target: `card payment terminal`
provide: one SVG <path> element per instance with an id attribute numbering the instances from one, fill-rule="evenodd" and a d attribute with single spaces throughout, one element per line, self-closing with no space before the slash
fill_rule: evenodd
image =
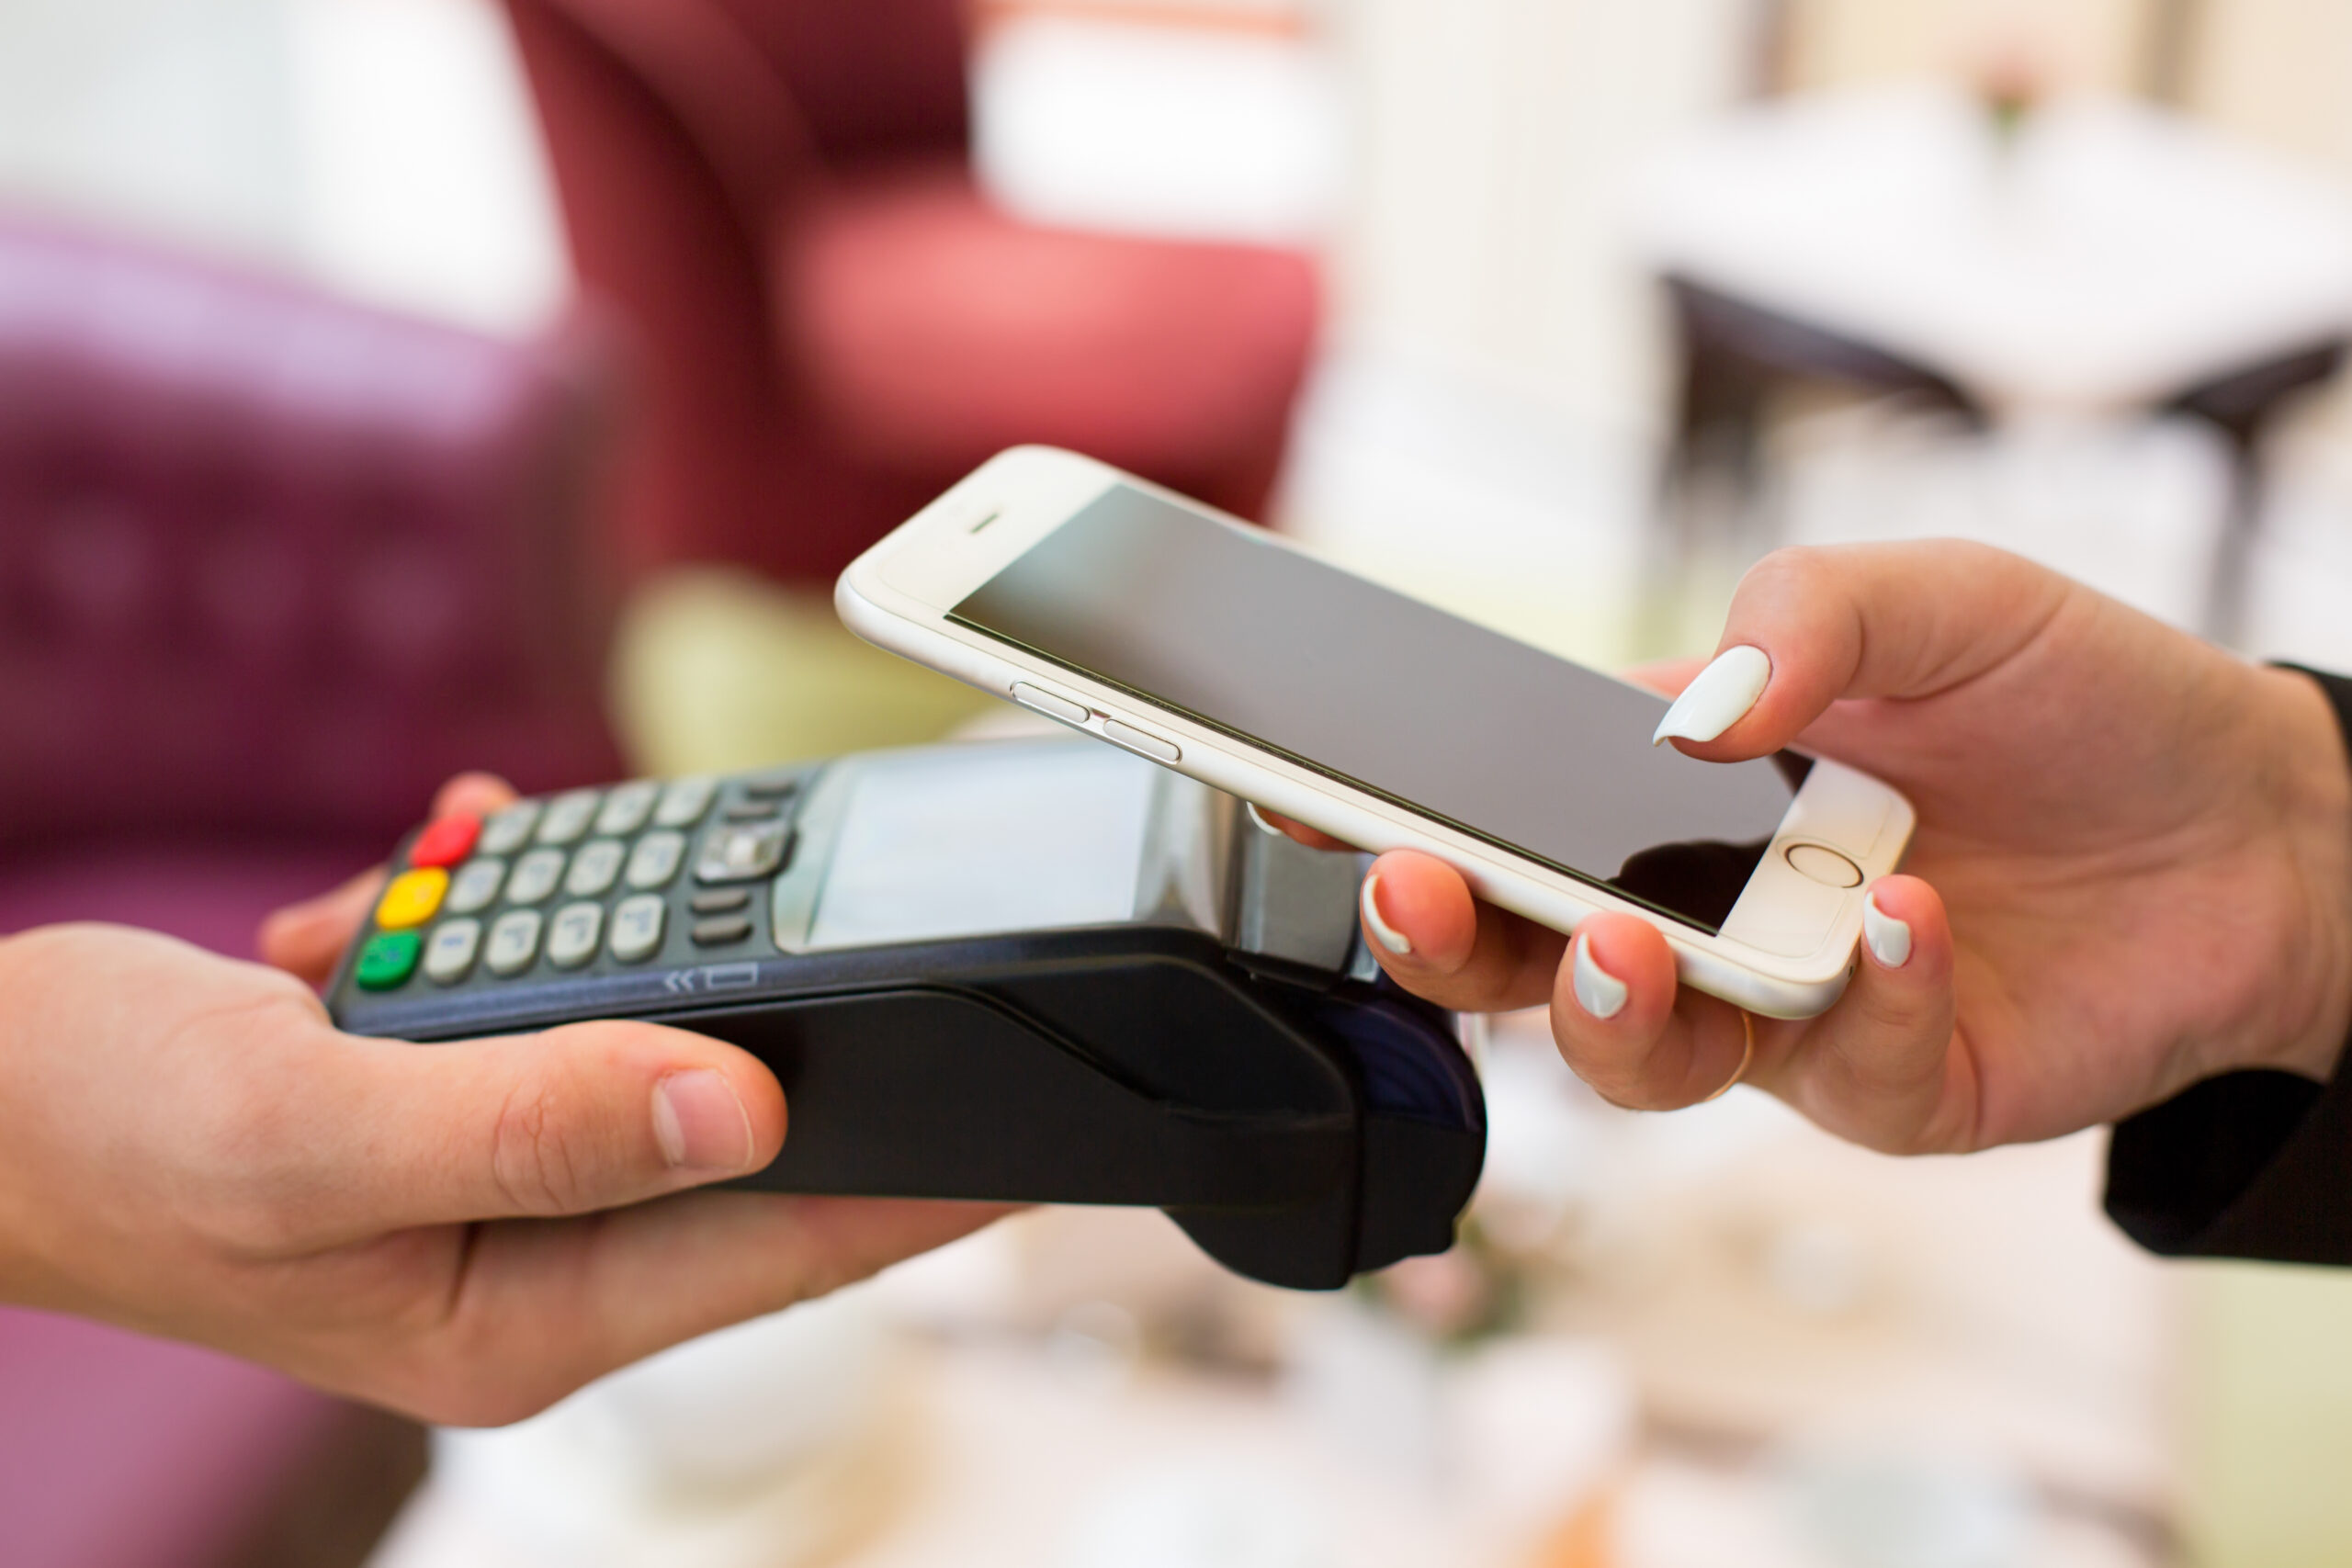
<path id="1" fill-rule="evenodd" d="M 333 981 L 328 1003 L 342 1028 L 428 1043 L 606 1016 L 658 1020 L 741 1044 L 776 1072 L 792 1109 L 779 1158 L 739 1186 L 778 1191 L 1158 1206 L 1228 1269 L 1276 1285 L 1326 1289 L 1409 1255 L 1444 1250 L 1484 1162 L 1484 1098 L 1447 1015 L 1393 987 L 1361 949 L 1354 909 L 1363 857 L 1310 850 L 1256 828 L 1230 796 L 1088 739 L 987 741 L 882 751 L 729 777 L 643 781 L 523 802 L 484 820 L 458 816 L 424 825 L 400 847 L 391 880 Z"/>

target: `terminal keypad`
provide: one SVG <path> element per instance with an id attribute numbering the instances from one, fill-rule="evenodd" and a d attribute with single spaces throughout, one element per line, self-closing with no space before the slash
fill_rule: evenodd
<path id="1" fill-rule="evenodd" d="M 353 964 L 352 983 L 369 993 L 511 986 L 534 976 L 551 980 L 568 975 L 756 957 L 766 949 L 767 886 L 791 868 L 797 848 L 796 812 L 812 775 L 804 770 L 727 779 L 698 775 L 664 782 L 646 780 L 517 803 L 485 818 L 458 812 L 434 820 L 416 834 L 381 894 Z"/>

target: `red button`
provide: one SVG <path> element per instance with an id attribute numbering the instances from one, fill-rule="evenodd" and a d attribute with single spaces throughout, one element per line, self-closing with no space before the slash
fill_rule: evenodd
<path id="1" fill-rule="evenodd" d="M 481 831 L 481 819 L 474 815 L 453 815 L 435 820 L 421 831 L 410 851 L 409 864 L 419 867 L 450 866 L 463 860 L 471 852 Z"/>

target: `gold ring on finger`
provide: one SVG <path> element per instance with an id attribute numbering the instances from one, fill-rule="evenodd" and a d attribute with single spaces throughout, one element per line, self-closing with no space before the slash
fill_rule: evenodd
<path id="1" fill-rule="evenodd" d="M 1744 1043 L 1742 1056 L 1734 1073 L 1717 1089 L 1699 1103 L 1709 1103 L 1720 1099 L 1744 1079 L 1752 1064 L 1756 1045 L 1753 1016 L 1744 1010 L 1737 1010 L 1742 1025 Z"/>

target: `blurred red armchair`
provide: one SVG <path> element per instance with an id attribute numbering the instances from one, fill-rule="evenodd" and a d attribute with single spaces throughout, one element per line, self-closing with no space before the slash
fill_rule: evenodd
<path id="1" fill-rule="evenodd" d="M 680 558 L 740 561 L 785 580 L 828 581 L 859 550 L 991 451 L 1027 440 L 1073 446 L 1250 516 L 1263 511 L 1316 330 L 1318 287 L 1311 261 L 1292 252 L 1035 229 L 992 210 L 974 186 L 965 154 L 967 15 L 962 0 L 507 0 L 542 115 L 581 274 L 638 329 L 645 403 L 623 508 L 623 559 L 637 570 Z"/>
<path id="2" fill-rule="evenodd" d="M 266 909 L 328 887 L 380 857 L 448 772 L 481 765 L 540 787 L 608 778 L 619 764 L 600 713 L 609 595 L 601 588 L 588 496 L 604 398 L 594 334 L 519 346 L 356 308 L 308 291 L 117 243 L 0 220 L 0 933 L 63 919 L 106 919 L 152 927 L 243 958 Z M 424 1462 L 421 1431 L 212 1353 L 43 1314 L 0 1308 L 0 1563 L 18 1568 L 356 1568 Z"/>
<path id="3" fill-rule="evenodd" d="M 538 787 L 609 777 L 619 762 L 601 712 L 611 599 L 591 502 L 601 423 L 594 334 L 512 345 L 112 241 L 0 223 L 0 932 L 66 919 L 120 919 L 249 957 L 256 921 L 275 904 L 316 892 L 379 858 L 450 772 L 480 766 Z"/>

